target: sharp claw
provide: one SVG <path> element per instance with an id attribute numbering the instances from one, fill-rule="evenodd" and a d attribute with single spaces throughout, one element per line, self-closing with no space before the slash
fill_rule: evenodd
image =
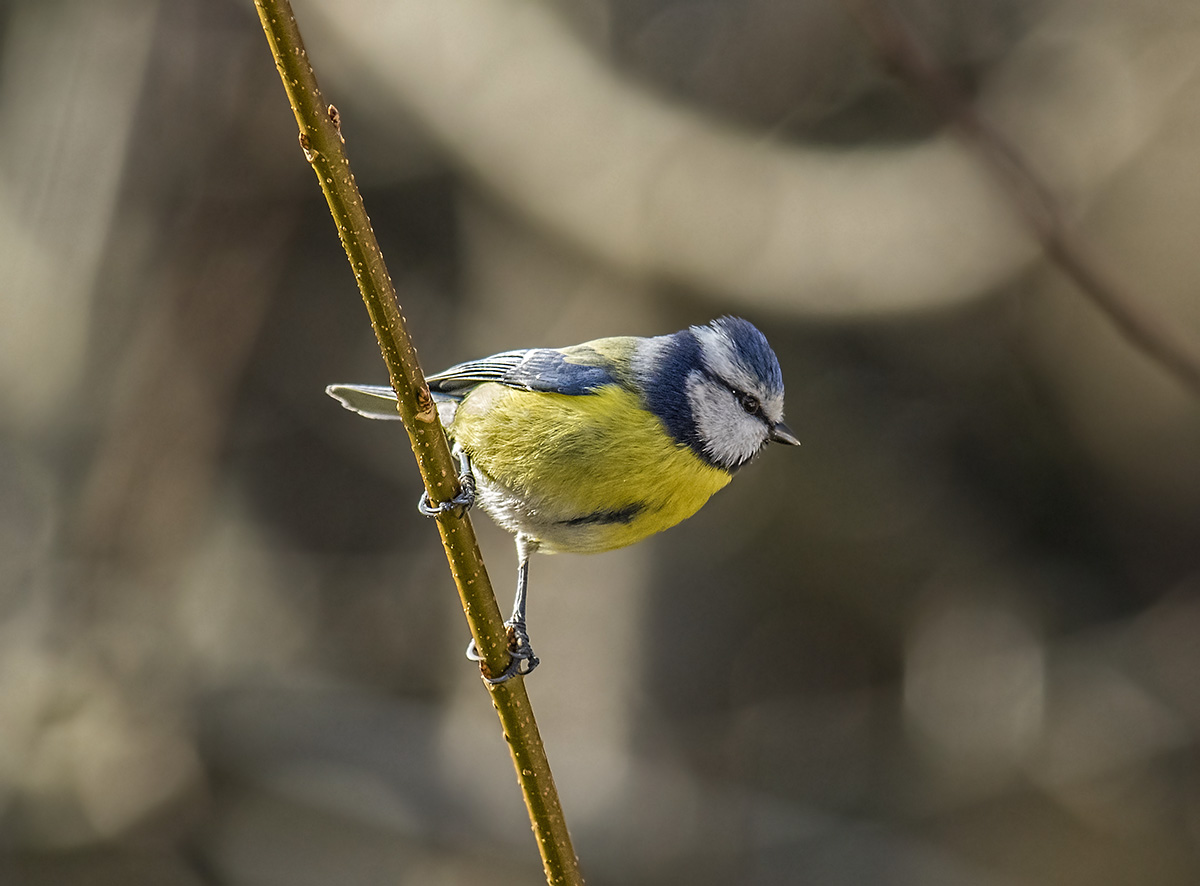
<path id="1" fill-rule="evenodd" d="M 524 659 L 513 655 L 506 670 L 497 677 L 488 677 L 481 674 L 482 679 L 490 685 L 499 685 L 516 676 L 525 677 L 534 670 L 540 662 L 535 655 Z"/>
<path id="2" fill-rule="evenodd" d="M 423 492 L 417 504 L 419 512 L 428 517 L 436 517 L 443 513 L 457 511 L 460 517 L 473 506 L 475 498 L 474 490 L 466 488 L 465 484 L 461 492 L 456 496 L 448 501 L 432 504 L 429 498 L 428 491 Z"/>
<path id="3" fill-rule="evenodd" d="M 430 500 L 428 490 L 422 493 L 417 506 L 420 513 L 426 516 L 435 518 L 446 512 L 456 512 L 460 518 L 473 506 L 476 496 L 476 484 L 469 458 L 464 451 L 456 446 L 454 453 L 460 463 L 460 473 L 458 477 L 460 488 L 459 493 L 451 500 L 434 504 Z"/>
<path id="4" fill-rule="evenodd" d="M 490 677 L 480 671 L 482 679 L 490 685 L 499 685 L 516 676 L 524 677 L 531 673 L 540 663 L 532 648 L 524 625 L 507 624 L 508 634 L 508 648 L 510 656 L 509 664 L 501 674 L 495 677 Z M 478 652 L 473 638 L 467 646 L 466 657 L 471 660 L 483 662 Z"/>

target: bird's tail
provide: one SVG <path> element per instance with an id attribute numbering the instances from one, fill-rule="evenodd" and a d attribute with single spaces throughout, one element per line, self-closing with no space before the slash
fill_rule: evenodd
<path id="1" fill-rule="evenodd" d="M 398 420 L 397 402 L 395 392 L 389 386 L 333 384 L 326 387 L 326 393 L 338 401 L 346 408 L 368 418 L 382 420 Z M 455 412 L 462 397 L 431 390 L 432 397 L 438 410 L 439 418 L 444 426 L 448 427 L 452 424 Z"/>

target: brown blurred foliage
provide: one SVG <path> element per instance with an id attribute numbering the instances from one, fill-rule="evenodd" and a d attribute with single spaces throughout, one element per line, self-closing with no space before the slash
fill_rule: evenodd
<path id="1" fill-rule="evenodd" d="M 740 312 L 764 329 L 781 357 L 800 451 L 769 451 L 691 521 L 635 549 L 592 557 L 534 558 L 530 624 L 545 666 L 528 683 L 589 883 L 1182 886 L 1200 881 L 1200 643 L 1200 405 L 1046 264 L 994 181 L 923 103 L 890 80 L 836 0 L 575 0 L 558 4 L 504 0 L 296 0 L 318 76 L 341 112 L 349 153 L 427 370 L 502 349 L 665 331 Z M 371 334 L 250 3 L 189 0 L 3 0 L 0 36 L 0 882 L 21 884 L 536 883 L 539 867 L 501 736 L 464 648 L 466 635 L 434 530 L 415 511 L 419 482 L 398 427 L 357 421 L 321 393 L 325 383 L 384 379 Z M 899 0 L 896 6 L 982 113 L 1026 154 L 1071 221 L 1148 312 L 1200 338 L 1200 175 L 1200 11 L 1190 1 Z M 494 583 L 509 587 L 511 541 L 477 516 Z"/>

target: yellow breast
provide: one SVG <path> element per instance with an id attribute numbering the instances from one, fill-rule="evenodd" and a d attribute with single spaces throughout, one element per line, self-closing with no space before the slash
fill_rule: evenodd
<path id="1" fill-rule="evenodd" d="M 613 384 L 584 397 L 515 390 L 499 384 L 484 384 L 470 392 L 457 409 L 450 433 L 472 458 L 481 489 L 480 503 L 501 525 L 539 541 L 543 551 L 595 552 L 622 547 L 670 527 L 695 513 L 714 493 L 728 483 L 731 475 L 702 461 L 688 447 L 677 444 L 657 417 L 642 408 L 636 395 Z"/>

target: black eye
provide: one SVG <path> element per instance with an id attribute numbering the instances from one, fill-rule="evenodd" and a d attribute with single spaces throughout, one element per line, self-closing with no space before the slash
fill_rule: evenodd
<path id="1" fill-rule="evenodd" d="M 760 409 L 760 402 L 756 397 L 750 394 L 743 393 L 738 396 L 740 404 L 745 412 L 752 415 L 757 414 Z"/>

